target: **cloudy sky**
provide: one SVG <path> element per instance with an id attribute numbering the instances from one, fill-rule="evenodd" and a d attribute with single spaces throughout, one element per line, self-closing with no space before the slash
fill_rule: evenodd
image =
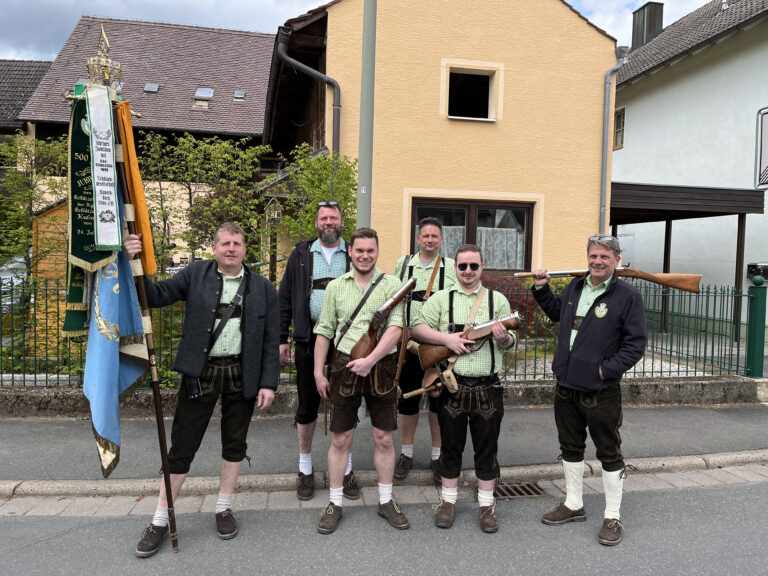
<path id="1" fill-rule="evenodd" d="M 159 0 L 11 0 L 3 0 L 0 15 L 0 59 L 53 60 L 82 15 L 154 21 L 274 33 L 284 21 L 325 3 L 324 0 Z M 618 39 L 620 45 L 630 45 L 632 11 L 643 5 L 647 0 L 571 0 L 571 4 L 596 25 Z M 665 26 L 706 3 L 706 0 L 666 0 L 664 10 L 664 22 Z"/>

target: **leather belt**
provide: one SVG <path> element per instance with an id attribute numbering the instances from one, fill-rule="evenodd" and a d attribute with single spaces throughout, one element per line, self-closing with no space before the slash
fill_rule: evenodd
<path id="1" fill-rule="evenodd" d="M 208 360 L 209 364 L 220 365 L 224 365 L 236 363 L 239 363 L 241 359 L 241 355 L 239 353 L 238 355 L 222 356 L 210 356 Z"/>

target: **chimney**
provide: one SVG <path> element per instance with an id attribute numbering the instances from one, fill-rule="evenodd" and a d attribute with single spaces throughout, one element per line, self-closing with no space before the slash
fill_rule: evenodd
<path id="1" fill-rule="evenodd" d="M 663 29 L 663 3 L 657 2 L 648 2 L 641 7 L 633 12 L 633 21 L 632 50 L 636 49 L 650 41 L 660 33 Z"/>

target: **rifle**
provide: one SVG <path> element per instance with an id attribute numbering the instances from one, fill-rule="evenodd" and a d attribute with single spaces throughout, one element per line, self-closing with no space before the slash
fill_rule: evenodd
<path id="1" fill-rule="evenodd" d="M 363 334 L 361 338 L 353 347 L 350 353 L 350 357 L 354 360 L 367 357 L 373 351 L 377 344 L 378 332 L 380 328 L 392 310 L 416 285 L 416 278 L 410 278 L 399 288 L 397 292 L 384 303 L 373 315 L 367 332 Z"/>
<path id="2" fill-rule="evenodd" d="M 448 347 L 441 345 L 421 344 L 418 349 L 418 355 L 422 368 L 425 372 L 423 387 L 404 394 L 403 398 L 408 398 L 434 390 L 442 385 L 437 367 L 439 363 L 449 358 L 454 354 Z M 466 327 L 462 334 L 462 338 L 474 340 L 475 344 L 468 346 L 471 352 L 478 350 L 492 337 L 492 328 L 494 323 L 498 321 L 508 330 L 517 330 L 522 324 L 522 319 L 517 311 L 510 315 L 499 319 L 495 319 L 481 324 L 473 324 Z"/>
<path id="3" fill-rule="evenodd" d="M 614 269 L 618 272 L 618 276 L 637 278 L 665 286 L 699 294 L 702 275 L 698 274 L 672 273 L 666 273 L 654 274 L 637 269 L 626 266 Z M 562 271 L 548 271 L 547 274 L 551 277 L 582 276 L 586 274 L 589 270 L 564 270 Z M 513 274 L 517 278 L 526 278 L 533 277 L 533 272 L 522 272 Z"/>

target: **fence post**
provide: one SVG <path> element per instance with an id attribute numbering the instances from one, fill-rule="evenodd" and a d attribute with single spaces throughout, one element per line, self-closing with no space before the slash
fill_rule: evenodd
<path id="1" fill-rule="evenodd" d="M 763 371 L 765 336 L 766 306 L 766 287 L 762 276 L 757 275 L 752 278 L 753 285 L 748 290 L 750 300 L 749 309 L 746 360 L 747 376 L 755 378 L 763 377 Z"/>

